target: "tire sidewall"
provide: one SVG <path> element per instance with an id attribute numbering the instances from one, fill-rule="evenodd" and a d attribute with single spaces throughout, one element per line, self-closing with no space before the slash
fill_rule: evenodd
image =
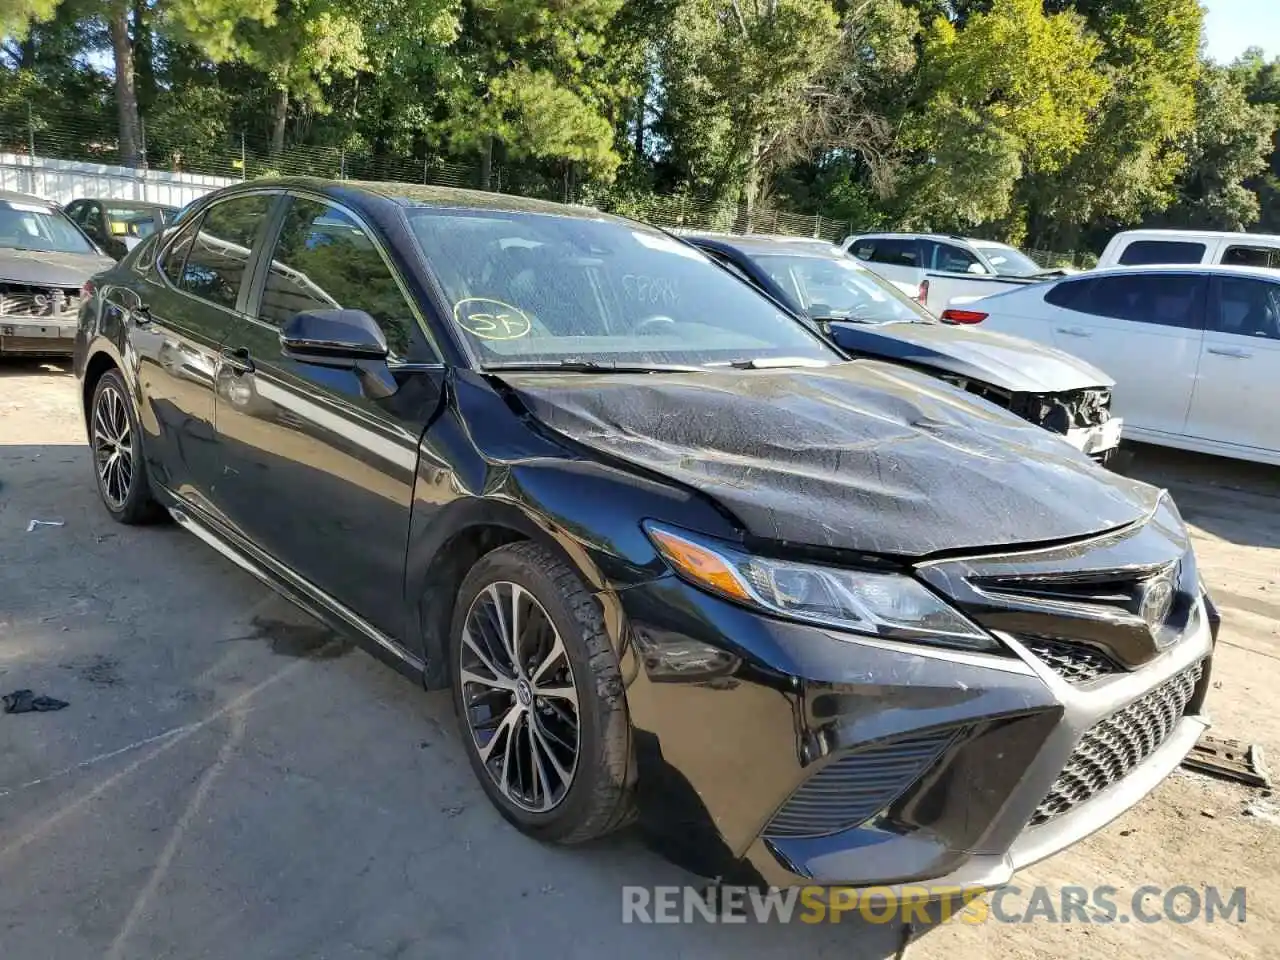
<path id="1" fill-rule="evenodd" d="M 508 821 L 535 837 L 551 841 L 573 829 L 585 816 L 599 777 L 604 776 L 602 759 L 607 711 L 600 697 L 600 680 L 592 669 L 583 635 L 587 628 L 573 615 L 549 572 L 499 548 L 478 560 L 458 591 L 451 623 L 448 652 L 452 697 L 467 756 L 475 774 L 489 798 Z M 572 670 L 579 701 L 579 753 L 574 777 L 566 796 L 553 810 L 543 813 L 529 811 L 515 805 L 503 795 L 480 760 L 462 699 L 462 687 L 459 681 L 461 633 L 473 601 L 487 586 L 497 581 L 515 582 L 535 597 L 551 619 L 562 640 Z"/>
<path id="2" fill-rule="evenodd" d="M 105 372 L 96 385 L 91 403 L 88 425 L 91 457 L 96 485 L 103 507 L 118 521 L 131 522 L 141 518 L 145 513 L 150 501 L 149 487 L 146 480 L 145 464 L 141 444 L 141 433 L 138 418 L 134 409 L 132 398 L 120 373 L 113 369 Z M 129 425 L 133 452 L 133 471 L 128 495 L 120 508 L 112 507 L 103 488 L 103 481 L 98 468 L 96 451 L 93 446 L 93 427 L 101 395 L 110 386 L 121 395 Z"/>

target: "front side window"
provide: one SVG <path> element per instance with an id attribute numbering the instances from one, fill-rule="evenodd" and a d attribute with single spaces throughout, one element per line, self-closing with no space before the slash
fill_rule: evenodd
<path id="1" fill-rule="evenodd" d="M 978 257 L 969 251 L 955 245 L 942 243 L 934 243 L 933 269 L 943 272 L 967 273 L 976 264 L 984 275 L 988 271 L 982 266 Z"/>
<path id="2" fill-rule="evenodd" d="M 609 219 L 495 211 L 452 210 L 420 207 L 406 210 L 410 226 L 447 297 L 453 321 L 485 365 L 579 361 L 657 364 L 702 364 L 788 358 L 839 363 L 839 355 L 762 294 L 715 266 L 702 252 L 648 227 Z"/>
<path id="3" fill-rule="evenodd" d="M 1204 326 L 1204 278 L 1195 276 L 1157 273 L 1128 276 L 1119 275 L 1093 278 L 1087 296 L 1072 303 L 1073 309 L 1097 315 L 1152 325 L 1200 329 Z"/>
<path id="4" fill-rule="evenodd" d="M 787 293 L 789 298 L 814 319 L 825 319 L 877 323 L 899 321 L 931 322 L 929 315 L 890 284 L 848 259 L 841 259 L 772 254 L 755 256 L 755 262 Z"/>
<path id="5" fill-rule="evenodd" d="M 107 207 L 107 217 L 111 225 L 113 235 L 144 238 L 155 232 L 161 225 L 158 213 L 150 208 L 124 207 Z"/>
<path id="6" fill-rule="evenodd" d="M 1218 279 L 1218 308 L 1212 319 L 1211 329 L 1223 333 L 1280 340 L 1280 285 L 1259 279 L 1236 277 L 1223 277 Z"/>
<path id="7" fill-rule="evenodd" d="M 196 297 L 229 309 L 235 308 L 250 257 L 253 242 L 275 198 L 271 195 L 257 194 L 237 197 L 217 203 L 206 211 L 201 219 L 185 260 L 178 286 Z"/>
<path id="8" fill-rule="evenodd" d="M 93 254 L 96 250 L 63 212 L 45 204 L 29 203 L 18 200 L 0 200 L 0 249 L 9 249 L 48 252 Z"/>
<path id="9" fill-rule="evenodd" d="M 293 197 L 272 257 L 259 312 L 261 320 L 281 327 L 299 312 L 354 308 L 369 313 L 382 329 L 393 358 L 406 356 L 416 318 L 394 275 L 363 227 L 342 210 L 325 202 Z"/>
<path id="10" fill-rule="evenodd" d="M 1118 261 L 1122 265 L 1165 265 L 1196 264 L 1202 262 L 1206 249 L 1205 243 L 1182 241 L 1156 240 L 1134 241 L 1124 248 Z"/>

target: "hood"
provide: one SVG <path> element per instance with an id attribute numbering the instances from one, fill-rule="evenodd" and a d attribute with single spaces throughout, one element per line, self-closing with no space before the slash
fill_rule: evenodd
<path id="1" fill-rule="evenodd" d="M 1057 393 L 1089 387 L 1112 387 L 1114 380 L 1092 365 L 1068 353 L 1019 337 L 967 327 L 928 323 L 895 322 L 880 324 L 861 324 L 832 321 L 831 336 L 845 350 L 952 373 L 1014 392 L 1025 393 Z"/>
<path id="2" fill-rule="evenodd" d="M 1102 469 L 1059 437 L 924 374 L 876 361 L 855 361 L 826 368 L 646 374 L 502 374 L 527 409 L 546 426 L 586 446 L 633 463 L 709 495 L 734 514 L 751 535 L 779 541 L 910 557 L 951 550 L 991 548 L 1083 537 L 1149 516 L 1158 496 L 1156 489 Z"/>
<path id="3" fill-rule="evenodd" d="M 0 281 L 52 287 L 78 288 L 94 274 L 114 266 L 113 259 L 94 253 L 85 254 L 19 250 L 0 248 Z"/>

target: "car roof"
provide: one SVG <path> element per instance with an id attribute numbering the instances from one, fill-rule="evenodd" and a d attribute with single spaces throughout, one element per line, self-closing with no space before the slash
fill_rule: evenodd
<path id="1" fill-rule="evenodd" d="M 631 224 L 628 220 L 601 212 L 595 208 L 520 197 L 507 194 L 468 189 L 394 182 L 339 180 L 305 177 L 283 177 L 247 181 L 241 186 L 248 188 L 304 189 L 326 194 L 337 199 L 357 199 L 381 201 L 405 208 L 426 207 L 507 213 L 534 213 L 597 220 L 609 220 Z"/>
<path id="2" fill-rule="evenodd" d="M 53 207 L 57 206 L 53 202 L 46 199 L 20 192 L 0 189 L 0 200 L 8 202 L 15 202 L 37 204 L 49 207 Z"/>
<path id="3" fill-rule="evenodd" d="M 1215 264 L 1167 264 L 1169 265 L 1113 266 L 1090 270 L 1063 278 L 1055 282 L 1062 283 L 1100 276 L 1124 276 L 1138 274 L 1194 274 L 1236 276 L 1250 276 L 1273 281 L 1280 281 L 1280 270 L 1261 267 Z"/>
<path id="4" fill-rule="evenodd" d="M 129 209 L 157 209 L 169 211 L 174 211 L 179 208 L 173 205 L 155 202 L 113 198 L 109 197 L 87 196 L 79 199 L 107 204 L 117 207 Z"/>
<path id="5" fill-rule="evenodd" d="M 782 238 L 774 236 L 750 235 L 728 235 L 704 233 L 685 233 L 684 237 L 691 242 L 714 248 L 718 247 L 736 251 L 744 254 L 783 253 L 788 255 L 818 259 L 847 259 L 838 247 L 821 240 L 809 238 Z"/>
<path id="6" fill-rule="evenodd" d="M 1158 239 L 1183 240 L 1208 239 L 1238 239 L 1243 241 L 1254 240 L 1265 240 L 1280 243 L 1280 235 L 1257 233 L 1167 229 L 1157 229 L 1153 228 L 1122 231 L 1113 236 L 1112 240 L 1121 237 L 1132 239 L 1148 237 Z"/>
<path id="7" fill-rule="evenodd" d="M 924 233 L 881 231 L 873 231 L 864 233 L 854 233 L 849 236 L 854 239 L 888 238 L 899 239 L 929 239 L 941 241 L 972 243 L 972 239 L 957 235 L 952 235 L 936 233 Z"/>

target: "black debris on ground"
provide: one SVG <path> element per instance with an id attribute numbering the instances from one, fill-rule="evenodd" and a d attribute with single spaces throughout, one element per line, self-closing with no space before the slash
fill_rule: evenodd
<path id="1" fill-rule="evenodd" d="M 67 702 L 46 696 L 36 696 L 31 690 L 22 689 L 2 697 L 4 713 L 9 714 L 18 714 L 32 712 L 43 712 L 60 710 L 68 706 Z"/>

